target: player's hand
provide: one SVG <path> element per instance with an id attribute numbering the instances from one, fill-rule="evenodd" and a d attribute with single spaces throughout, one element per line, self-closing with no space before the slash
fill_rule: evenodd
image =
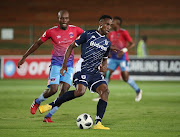
<path id="1" fill-rule="evenodd" d="M 110 50 L 116 52 L 118 52 L 120 49 L 112 45 L 111 46 Z"/>
<path id="2" fill-rule="evenodd" d="M 124 53 L 123 51 L 120 51 L 117 55 L 118 58 L 121 58 Z"/>
<path id="3" fill-rule="evenodd" d="M 67 66 L 65 66 L 63 65 L 60 71 L 60 73 L 63 77 L 64 75 L 67 71 Z"/>
<path id="4" fill-rule="evenodd" d="M 25 58 L 23 58 L 20 60 L 19 61 L 17 65 L 17 66 L 19 69 L 21 65 L 25 62 Z"/>
<path id="5" fill-rule="evenodd" d="M 107 66 L 104 66 L 100 65 L 100 72 L 106 72 L 107 70 Z"/>

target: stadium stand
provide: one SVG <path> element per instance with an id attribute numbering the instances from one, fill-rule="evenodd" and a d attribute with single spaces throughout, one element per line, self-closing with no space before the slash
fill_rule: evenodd
<path id="1" fill-rule="evenodd" d="M 105 0 L 87 1 L 82 0 L 76 1 L 71 0 L 64 3 L 62 0 L 47 1 L 49 0 L 33 0 L 29 1 L 25 0 L 19 0 L 18 2 L 13 0 L 7 0 L 1 2 L 0 9 L 0 29 L 9 27 L 14 29 L 14 39 L 10 41 L 0 40 L 0 55 L 16 54 L 17 55 L 24 53 L 24 50 L 28 48 L 31 42 L 37 39 L 47 28 L 52 26 L 57 25 L 57 18 L 56 13 L 61 9 L 66 9 L 70 11 L 71 15 L 71 23 L 79 26 L 84 29 L 88 29 L 90 27 L 96 26 L 97 19 L 101 15 L 107 13 L 113 16 L 121 16 L 124 20 L 123 24 L 125 29 L 129 31 L 131 36 L 135 39 L 135 29 L 134 25 L 137 24 L 140 26 L 140 35 L 144 34 L 148 35 L 148 50 L 150 55 L 180 55 L 180 15 L 179 0 L 163 0 L 155 1 L 141 0 L 134 2 L 123 0 L 103 1 Z M 49 54 L 51 48 L 50 42 L 46 44 L 47 46 L 42 47 L 42 50 L 38 50 L 35 54 Z M 129 54 L 136 54 L 135 49 Z M 9 48 L 11 50 L 9 53 Z"/>

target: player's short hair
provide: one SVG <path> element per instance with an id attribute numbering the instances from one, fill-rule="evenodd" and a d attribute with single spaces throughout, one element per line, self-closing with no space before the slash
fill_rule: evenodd
<path id="1" fill-rule="evenodd" d="M 99 21 L 103 20 L 107 18 L 112 19 L 112 17 L 108 15 L 102 15 L 99 19 Z"/>
<path id="2" fill-rule="evenodd" d="M 120 22 L 119 26 L 120 25 L 121 26 L 123 21 L 121 17 L 116 16 L 112 18 L 115 20 L 119 20 Z"/>
<path id="3" fill-rule="evenodd" d="M 65 12 L 70 13 L 66 10 L 61 10 L 58 12 L 58 16 L 59 18 L 62 14 L 63 13 Z"/>

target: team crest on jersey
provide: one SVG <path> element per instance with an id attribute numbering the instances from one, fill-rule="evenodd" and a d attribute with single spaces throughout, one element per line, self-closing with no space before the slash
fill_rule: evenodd
<path id="1" fill-rule="evenodd" d="M 81 77 L 82 79 L 86 79 L 86 75 L 81 75 Z"/>
<path id="2" fill-rule="evenodd" d="M 61 36 L 59 35 L 55 37 L 57 37 L 57 39 L 61 38 Z"/>
<path id="3" fill-rule="evenodd" d="M 69 34 L 70 38 L 73 38 L 74 35 L 73 32 L 70 32 Z"/>

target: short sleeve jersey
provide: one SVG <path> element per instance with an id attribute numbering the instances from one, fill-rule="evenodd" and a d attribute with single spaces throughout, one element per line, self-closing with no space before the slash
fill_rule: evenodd
<path id="1" fill-rule="evenodd" d="M 90 74 L 99 72 L 98 67 L 99 67 L 101 63 L 103 58 L 108 58 L 108 56 L 110 49 L 111 42 L 109 40 L 105 35 L 103 36 L 100 34 L 95 30 L 90 30 L 83 33 L 78 40 L 75 40 L 76 47 L 77 46 L 81 45 L 81 57 L 83 61 L 82 60 L 81 67 L 81 72 L 86 73 L 90 73 Z"/>
<path id="2" fill-rule="evenodd" d="M 69 45 L 79 36 L 84 32 L 82 29 L 76 26 L 70 25 L 67 26 L 69 27 L 65 30 L 60 29 L 59 26 L 56 26 L 49 29 L 45 31 L 45 33 L 41 36 L 41 40 L 44 42 L 49 39 L 51 39 L 53 46 L 51 62 L 51 65 L 55 65 L 62 66 L 63 61 L 65 53 L 66 50 Z M 67 67 L 71 67 L 73 66 L 74 54 L 74 49 L 70 56 L 67 65 Z"/>
<path id="3" fill-rule="evenodd" d="M 127 46 L 127 42 L 131 42 L 132 40 L 132 39 L 129 34 L 127 30 L 123 29 L 120 29 L 116 31 L 111 31 L 108 36 L 108 37 L 111 42 L 111 44 L 119 49 L 125 48 Z M 122 54 L 124 55 L 120 58 L 117 57 L 118 52 L 113 52 L 112 50 L 111 55 L 112 55 L 111 58 L 116 59 L 124 59 L 126 60 L 128 56 L 126 54 Z"/>

